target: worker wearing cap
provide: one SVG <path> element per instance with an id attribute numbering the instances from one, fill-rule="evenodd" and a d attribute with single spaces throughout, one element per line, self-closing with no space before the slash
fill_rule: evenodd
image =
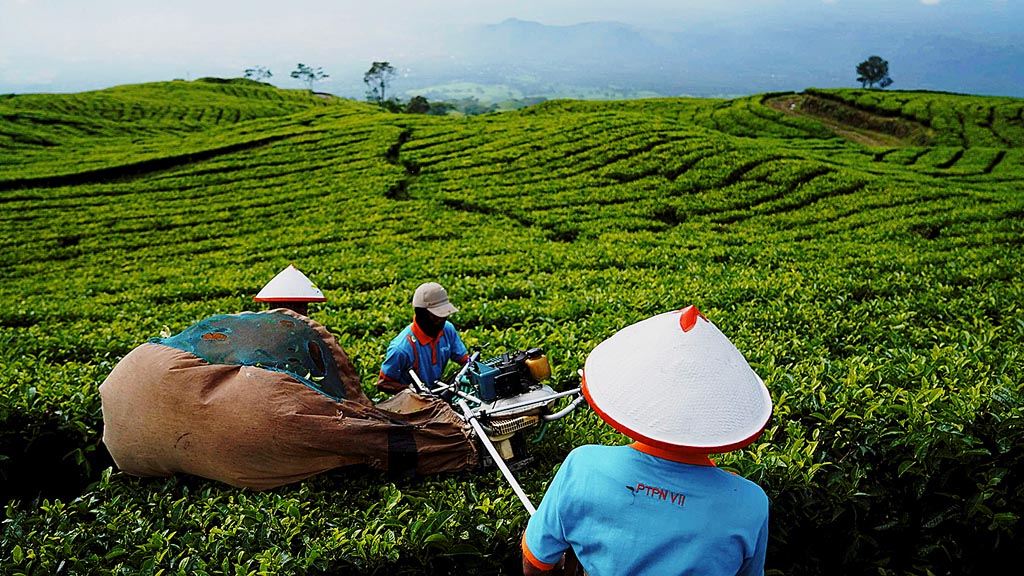
<path id="1" fill-rule="evenodd" d="M 429 384 L 441 379 L 449 360 L 462 364 L 468 360 L 468 352 L 455 328 L 447 318 L 459 310 L 450 303 L 446 290 L 437 282 L 427 282 L 419 286 L 414 293 L 412 301 L 414 312 L 414 321 L 395 337 L 389 344 L 376 386 L 379 390 L 394 394 L 413 383 L 409 371 L 414 370 L 420 381 Z"/>
<path id="2" fill-rule="evenodd" d="M 621 446 L 582 445 L 571 452 L 557 472 L 522 537 L 523 574 L 539 574 L 560 568 L 560 560 L 574 556 L 590 576 L 613 574 L 644 574 L 763 575 L 768 533 L 768 497 L 757 484 L 716 467 L 708 455 L 740 449 L 754 441 L 766 426 L 771 413 L 771 399 L 766 387 L 732 343 L 693 306 L 656 316 L 622 329 L 596 347 L 587 358 L 583 372 L 583 392 L 596 414 L 635 442 Z"/>

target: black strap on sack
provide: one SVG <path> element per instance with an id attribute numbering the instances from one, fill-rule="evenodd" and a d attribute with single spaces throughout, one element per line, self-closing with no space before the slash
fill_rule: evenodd
<path id="1" fill-rule="evenodd" d="M 407 424 L 392 424 L 388 427 L 388 463 L 387 474 L 390 481 L 409 480 L 415 478 L 418 460 L 418 455 L 414 433 L 415 426 Z"/>

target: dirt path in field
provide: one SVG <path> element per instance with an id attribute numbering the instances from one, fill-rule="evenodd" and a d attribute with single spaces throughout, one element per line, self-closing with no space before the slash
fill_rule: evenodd
<path id="1" fill-rule="evenodd" d="M 794 94 L 765 99 L 764 104 L 788 115 L 807 118 L 817 121 L 839 136 L 868 147 L 895 147 L 921 145 L 928 145 L 931 139 L 927 128 L 911 120 L 897 117 L 886 117 L 863 110 L 847 104 L 807 94 Z"/>

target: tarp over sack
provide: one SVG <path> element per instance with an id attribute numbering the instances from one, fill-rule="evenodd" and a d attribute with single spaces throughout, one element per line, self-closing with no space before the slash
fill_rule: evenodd
<path id="1" fill-rule="evenodd" d="M 333 336 L 321 324 L 286 309 L 209 317 L 171 338 L 154 339 L 134 349 L 120 361 L 100 387 L 104 426 L 103 441 L 120 470 L 136 476 L 166 476 L 187 473 L 261 491 L 344 466 L 367 465 L 395 476 L 420 475 L 471 468 L 478 464 L 476 445 L 463 420 L 443 401 L 425 398 L 406 391 L 374 407 L 360 387 L 358 373 Z"/>

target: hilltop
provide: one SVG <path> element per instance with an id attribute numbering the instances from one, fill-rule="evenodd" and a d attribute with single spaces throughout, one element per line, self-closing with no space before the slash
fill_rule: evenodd
<path id="1" fill-rule="evenodd" d="M 497 573 L 515 566 L 526 513 L 501 477 L 487 472 L 394 482 L 364 471 L 337 471 L 270 492 L 243 491 L 195 478 L 137 479 L 113 469 L 101 441 L 103 419 L 97 388 L 120 358 L 161 331 L 175 333 L 210 315 L 254 309 L 257 290 L 291 262 L 309 276 L 328 298 L 310 314 L 332 332 L 352 359 L 369 395 L 389 339 L 409 321 L 408 296 L 422 280 L 439 280 L 460 308 L 455 320 L 468 346 L 490 344 L 491 353 L 541 346 L 551 361 L 555 388 L 573 386 L 590 350 L 618 329 L 647 316 L 693 304 L 732 340 L 767 384 L 776 406 L 770 427 L 751 449 L 717 458 L 721 466 L 761 483 L 773 501 L 768 568 L 789 574 L 844 573 L 984 573 L 1021 549 L 1024 459 L 1021 447 L 1024 299 L 1024 100 L 941 93 L 821 89 L 724 99 L 672 98 L 619 101 L 552 100 L 516 111 L 461 117 L 392 114 L 363 103 L 245 83 L 174 81 L 81 93 L 0 97 L 0 299 L 0 471 L 8 504 L 0 555 L 24 573 L 129 571 L 360 573 Z M 568 449 L 581 444 L 624 442 L 589 410 L 546 429 L 519 481 L 536 502 Z"/>
<path id="2" fill-rule="evenodd" d="M 327 98 L 297 90 L 281 90 L 265 84 L 243 80 L 202 79 L 195 82 L 173 82 L 123 86 L 79 94 L 9 95 L 1 100 L 0 148 L 8 160 L 0 169 L 0 188 L 33 185 L 33 173 L 47 183 L 73 182 L 128 171 L 140 172 L 268 143 L 295 135 L 316 118 L 336 114 L 374 114 L 379 112 L 365 103 Z M 1020 148 L 1021 144 L 1021 107 L 1019 99 L 922 92 L 810 89 L 802 93 L 780 93 L 734 99 L 675 99 L 693 124 L 734 136 L 792 138 L 800 135 L 826 139 L 830 133 L 870 147 L 943 146 Z M 67 173 L 67 157 L 55 159 L 60 168 L 49 164 L 42 153 L 57 145 L 67 150 L 85 142 L 90 150 L 74 162 L 75 169 Z M 633 100 L 608 103 L 609 110 L 636 111 L 658 110 L 658 103 L 670 103 L 672 99 Z M 543 110 L 601 109 L 601 103 L 558 101 L 522 112 L 532 116 Z M 124 147 L 126 137 L 132 144 L 119 162 L 112 162 L 109 154 L 97 153 L 96 146 Z M 184 139 L 191 140 L 180 153 L 167 155 L 161 147 L 182 145 Z M 662 107 L 675 115 L 672 105 Z"/>

